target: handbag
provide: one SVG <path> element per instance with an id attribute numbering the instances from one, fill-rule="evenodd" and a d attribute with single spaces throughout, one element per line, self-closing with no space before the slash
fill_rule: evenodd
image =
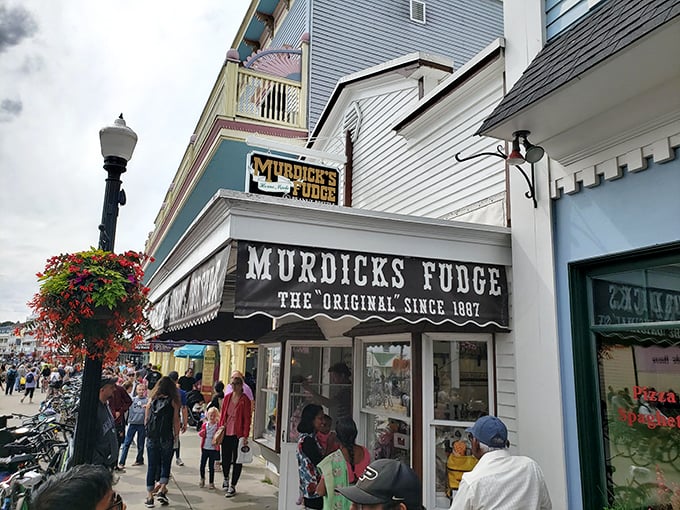
<path id="1" fill-rule="evenodd" d="M 225 428 L 226 427 L 222 426 L 217 429 L 217 430 L 214 435 L 212 442 L 215 445 L 219 445 L 221 444 L 225 434 Z"/>
<path id="2" fill-rule="evenodd" d="M 249 445 L 244 445 L 245 438 L 239 438 L 237 455 L 236 464 L 247 464 L 252 463 L 253 459 L 253 452 Z"/>

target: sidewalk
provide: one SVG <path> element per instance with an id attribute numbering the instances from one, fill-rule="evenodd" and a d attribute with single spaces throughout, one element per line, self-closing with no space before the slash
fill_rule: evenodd
<path id="1" fill-rule="evenodd" d="M 265 481 L 266 472 L 264 462 L 257 456 L 252 464 L 244 465 L 235 496 L 227 499 L 221 487 L 223 479 L 221 469 L 216 468 L 215 479 L 216 491 L 198 487 L 199 478 L 200 440 L 195 429 L 190 428 L 181 437 L 181 457 L 186 465 L 179 467 L 173 462 L 168 490 L 169 506 L 163 508 L 157 500 L 154 508 L 183 509 L 205 509 L 214 508 L 240 510 L 253 509 L 276 509 L 278 505 L 278 488 Z M 114 488 L 123 498 L 129 510 L 139 510 L 146 509 L 144 502 L 146 495 L 146 466 L 132 467 L 137 450 L 133 444 L 128 455 L 128 464 L 124 473 L 116 473 L 120 478 Z M 0 396 L 0 414 L 8 414 L 14 412 L 30 415 L 38 412 L 39 404 L 45 396 L 38 391 L 32 404 L 19 402 L 23 394 L 15 392 L 13 396 L 4 396 L 4 390 Z"/>

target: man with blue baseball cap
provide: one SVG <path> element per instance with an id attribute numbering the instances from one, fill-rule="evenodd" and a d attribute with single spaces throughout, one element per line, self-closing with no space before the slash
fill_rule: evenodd
<path id="1" fill-rule="evenodd" d="M 507 428 L 501 420 L 493 416 L 483 416 L 476 421 L 474 425 L 465 430 L 469 433 L 472 453 L 479 461 L 471 471 L 463 475 L 458 491 L 454 496 L 450 510 L 549 510 L 553 508 L 541 468 L 534 460 L 524 456 L 512 456 L 508 450 L 509 446 Z"/>

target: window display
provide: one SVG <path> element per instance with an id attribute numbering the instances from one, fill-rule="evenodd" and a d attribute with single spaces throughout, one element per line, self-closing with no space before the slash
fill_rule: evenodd
<path id="1" fill-rule="evenodd" d="M 265 403 L 265 411 L 262 416 L 263 421 L 260 425 L 261 433 L 261 441 L 271 449 L 275 448 L 277 434 L 278 394 L 281 353 L 281 346 L 265 347 L 263 359 L 264 377 L 262 386 L 257 388 L 257 399 Z"/>
<path id="2" fill-rule="evenodd" d="M 453 491 L 457 490 L 460 481 L 464 473 L 472 470 L 477 461 L 470 451 L 471 446 L 465 429 L 470 426 L 481 416 L 489 414 L 490 404 L 490 379 L 488 354 L 490 343 L 486 336 L 474 335 L 457 335 L 449 340 L 432 339 L 432 359 L 427 361 L 432 367 L 431 371 L 425 371 L 431 379 L 432 392 L 430 413 L 433 418 L 430 428 L 430 437 L 434 444 L 434 465 L 430 467 L 434 484 L 435 508 L 449 508 Z"/>
<path id="3" fill-rule="evenodd" d="M 363 386 L 363 397 L 362 408 L 368 412 L 399 416 L 410 416 L 411 366 L 410 346 L 408 342 L 390 343 L 368 344 L 364 345 L 364 358 L 365 362 Z"/>
<path id="4" fill-rule="evenodd" d="M 612 274 L 591 280 L 591 325 L 597 348 L 600 400 L 602 418 L 608 502 L 615 507 L 660 509 L 673 508 L 680 505 L 680 350 L 679 342 L 680 298 L 680 282 L 676 268 L 660 268 Z"/>

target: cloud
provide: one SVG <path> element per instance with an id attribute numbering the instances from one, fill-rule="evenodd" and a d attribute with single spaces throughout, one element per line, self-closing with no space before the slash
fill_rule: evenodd
<path id="1" fill-rule="evenodd" d="M 38 26 L 32 14 L 24 8 L 19 6 L 9 8 L 5 5 L 0 5 L 0 54 L 6 51 L 11 47 L 20 44 L 24 39 L 32 37 L 38 31 Z"/>
<path id="2" fill-rule="evenodd" d="M 13 118 L 19 116 L 23 109 L 23 104 L 21 100 L 3 99 L 5 100 L 0 101 L 0 122 L 5 122 L 9 121 Z"/>

